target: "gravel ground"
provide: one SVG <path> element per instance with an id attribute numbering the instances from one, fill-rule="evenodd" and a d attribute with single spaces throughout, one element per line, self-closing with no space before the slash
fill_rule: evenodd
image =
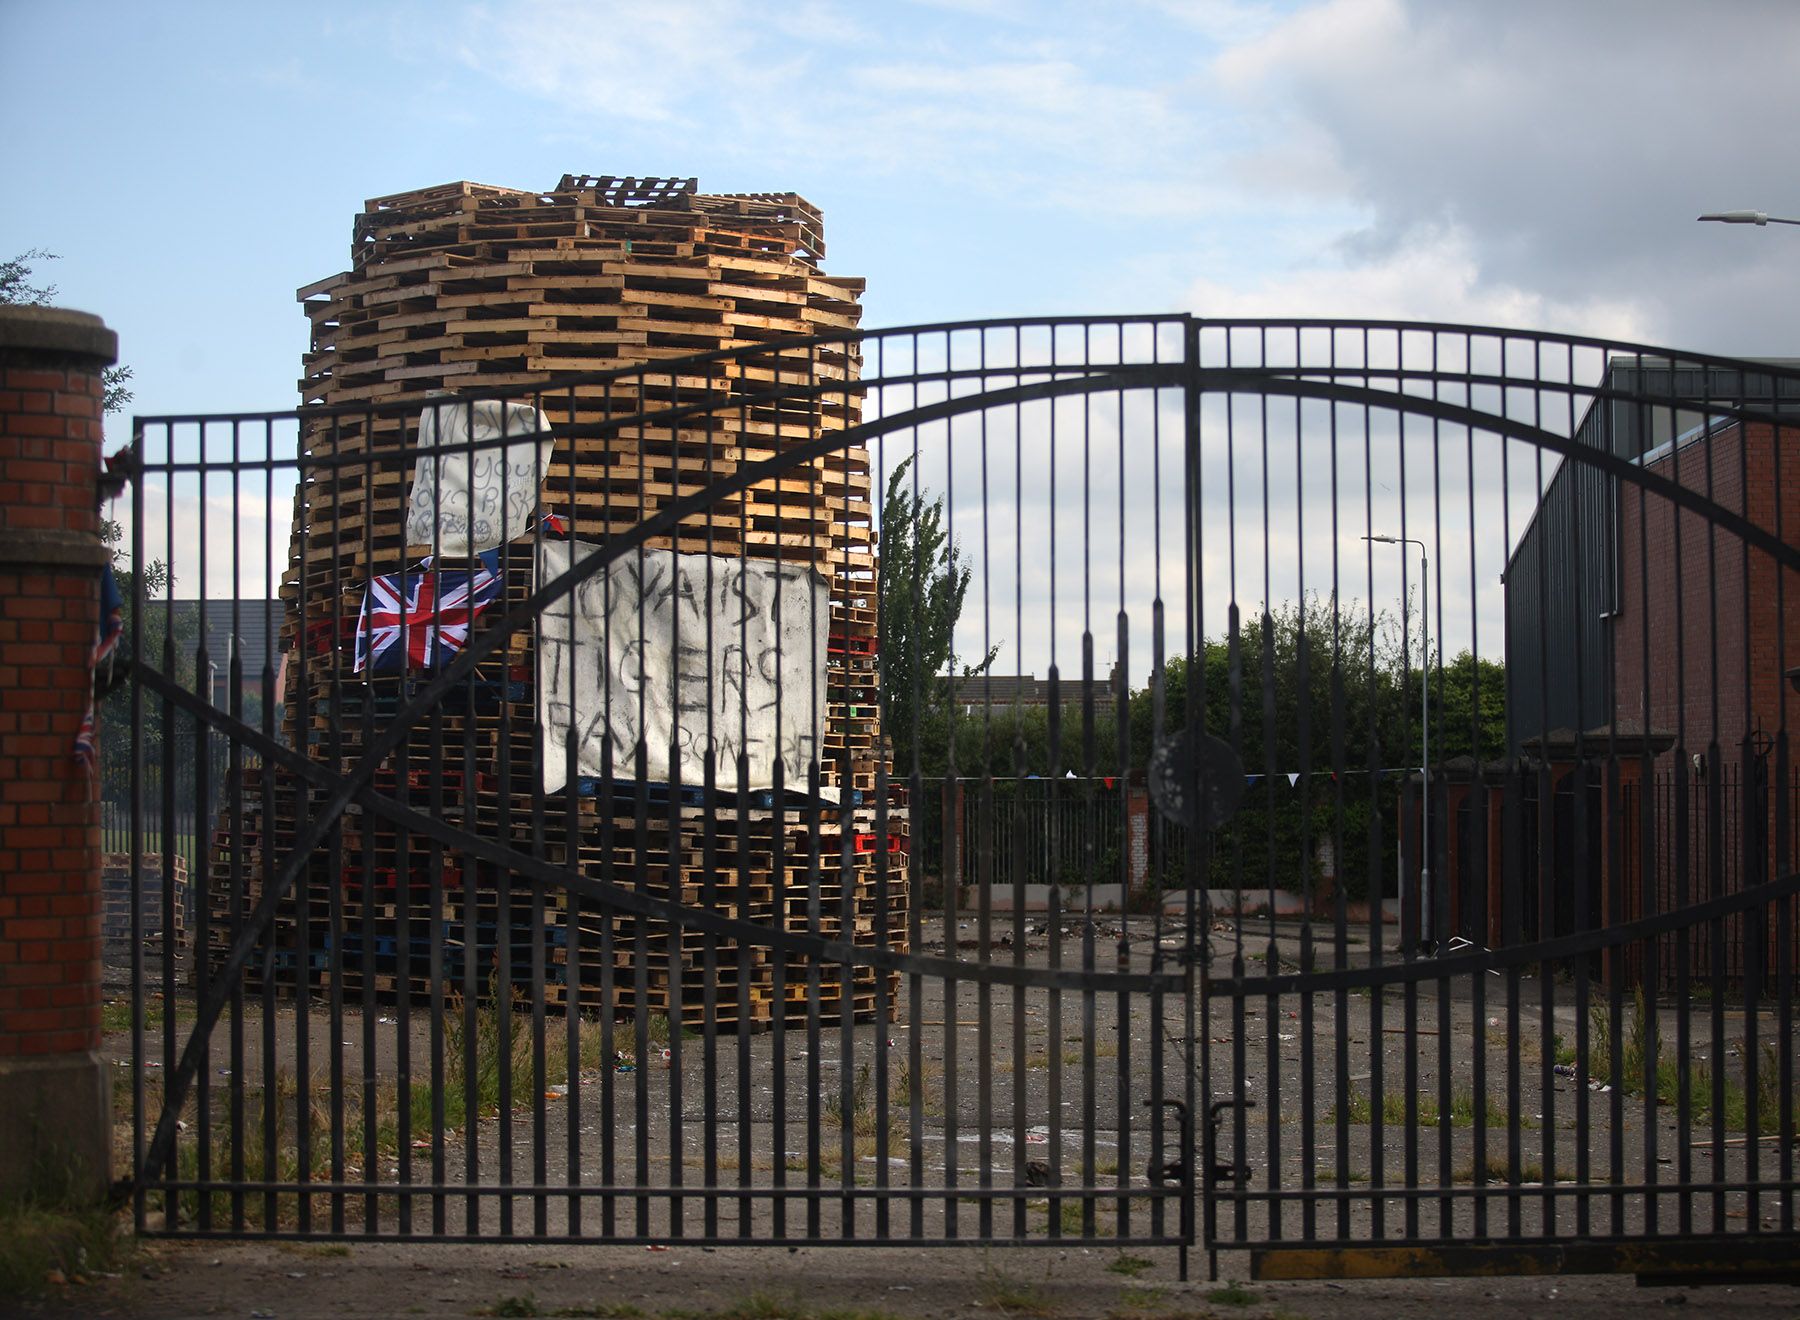
<path id="1" fill-rule="evenodd" d="M 1484 1157 L 1501 1161 L 1489 1229 L 1516 1213 L 1522 1231 L 1594 1232 L 1642 1230 L 1640 1199 L 1609 1197 L 1617 1143 L 1619 1182 L 1712 1177 L 1711 1128 L 1687 1130 L 1546 1066 L 1586 1017 L 1567 984 L 1488 977 L 1477 1001 L 1466 986 L 1401 995 L 1246 1002 L 1241 1016 L 1216 999 L 1189 1044 L 1186 1000 L 1165 998 L 1159 1027 L 1147 998 L 1129 1002 L 959 983 L 951 995 L 929 980 L 891 1024 L 754 1034 L 741 1047 L 734 1033 L 680 1042 L 673 1065 L 585 1075 L 574 1103 L 562 1092 L 442 1140 L 449 1181 L 463 1182 L 472 1152 L 483 1193 L 476 1243 L 152 1241 L 125 1277 L 59 1289 L 51 1314 L 289 1317 L 480 1313 L 763 1316 L 1007 1314 L 1070 1316 L 1399 1316 L 1441 1314 L 1448 1305 L 1490 1314 L 1611 1315 L 1682 1302 L 1704 1313 L 1800 1316 L 1800 1292 L 1767 1286 L 1638 1290 L 1629 1277 L 1247 1284 L 1248 1297 L 1206 1280 L 1208 1255 L 1196 1249 L 1184 1284 L 1175 1247 L 1078 1240 L 1034 1247 L 734 1247 L 501 1243 L 496 1186 L 504 1152 L 516 1183 L 717 1187 L 723 1237 L 739 1230 L 732 1188 L 807 1185 L 868 1195 L 883 1185 L 939 1188 L 921 1214 L 927 1233 L 979 1228 L 984 1187 L 995 1193 L 994 1224 L 1044 1239 L 1061 1205 L 1060 1231 L 1079 1236 L 1081 1199 L 1046 1199 L 1084 1184 L 1133 1195 L 1133 1234 L 1152 1230 L 1150 1095 L 1181 1094 L 1186 1073 L 1209 1054 L 1214 1095 L 1239 1076 L 1258 1107 L 1246 1114 L 1241 1144 L 1228 1120 L 1219 1158 L 1249 1163 L 1251 1189 L 1299 1188 L 1311 1168 L 1321 1232 L 1337 1228 L 1336 1193 L 1347 1193 L 1349 1238 L 1366 1241 L 1375 1231 L 1367 1190 L 1415 1183 L 1450 1191 L 1420 1204 L 1422 1223 L 1457 1241 L 1472 1231 L 1475 1131 L 1468 1123 L 1371 1123 L 1356 1097 L 1413 1095 L 1413 1117 L 1441 1096 L 1484 1089 L 1491 1105 Z M 377 1077 L 390 1077 L 404 1053 L 422 1073 L 432 1045 L 425 1013 L 415 1008 L 405 1036 L 391 1008 L 333 1023 L 315 1006 L 302 1019 L 285 1002 L 271 1024 L 274 1068 L 290 1067 L 302 1028 L 317 1068 L 338 1038 L 354 1088 L 368 1034 Z M 215 1102 L 264 1075 L 264 1022 L 252 1001 L 241 1023 L 247 1051 L 234 1075 L 225 1075 L 228 1023 L 214 1039 Z M 1095 933 L 1102 965 L 1148 967 L 1157 934 L 1147 923 L 1106 918 Z M 1774 1198 L 1694 1199 L 1694 1226 L 1781 1228 Z M 887 1167 L 867 1132 L 843 1162 L 843 1133 L 830 1111 L 862 1112 L 880 1129 L 878 1057 L 889 1074 Z M 1051 932 L 1028 918 L 1023 939 L 1027 962 L 1079 964 L 1080 929 Z M 839 1195 L 818 1198 L 819 1232 L 866 1241 L 874 1211 L 865 1199 L 847 1219 Z M 518 1231 L 569 1232 L 568 1197 L 513 1203 Z M 1718 1037 L 1698 1014 L 1689 1055 L 1727 1060 L 1742 1051 L 1742 1014 Z M 630 1200 L 618 1201 L 620 1233 L 668 1239 L 675 1229 L 665 1191 L 639 1226 Z M 980 958 L 970 927 L 943 928 L 924 952 Z M 916 1115 L 895 1082 L 913 1058 L 915 1037 L 925 1079 Z M 778 1232 L 771 1198 L 754 1197 L 748 1237 L 763 1242 Z M 680 1203 L 685 1234 L 705 1234 L 705 1201 L 689 1191 Z M 1581 1171 L 1597 1189 L 1587 1199 L 1546 1184 Z M 1221 1279 L 1246 1278 L 1248 1257 L 1225 1251 Z M 786 1232 L 805 1234 L 808 1204 L 789 1201 Z M 1277 961 L 1292 961 L 1295 929 L 1275 928 Z M 1252 1236 L 1268 1229 L 1263 1204 L 1249 1205 L 1243 1226 Z M 449 1194 L 448 1223 L 460 1229 L 472 1198 Z M 1747 1147 L 1725 1147 L 1724 1172 L 1744 1174 Z M 361 1232 L 361 1198 L 346 1198 L 346 1231 Z M 1386 1233 L 1406 1227 L 1402 1200 L 1388 1202 Z M 411 1177 L 427 1178 L 433 1151 L 421 1147 Z M 1302 1210 L 1289 1203 L 1281 1227 L 1296 1235 Z M 398 1201 L 383 1198 L 382 1228 L 392 1231 Z M 1230 957 L 1232 931 L 1214 933 L 1216 955 Z M 128 1064 L 129 1037 L 114 1035 L 108 1047 Z M 428 1224 L 433 1202 L 419 1198 L 418 1223 Z M 1348 1091 L 1334 1086 L 1340 1049 Z M 1505 1168 L 1517 1138 L 1517 1183 Z M 1345 961 L 1368 957 L 1359 939 Z M 1101 1198 L 1100 1233 L 1113 1227 Z M 987 955 L 1011 963 L 1010 946 Z"/>
<path id="2" fill-rule="evenodd" d="M 1780 1286 L 1638 1289 L 1629 1277 L 1517 1278 L 1226 1285 L 1206 1281 L 1178 1282 L 1174 1250 L 1149 1249 L 1125 1258 L 1148 1263 L 1133 1277 L 1115 1271 L 1122 1254 L 1105 1248 L 949 1250 L 907 1248 L 677 1249 L 665 1252 L 619 1247 L 202 1244 L 164 1243 L 150 1246 L 130 1276 L 64 1290 L 26 1315 L 117 1317 L 241 1317 L 250 1320 L 325 1320 L 329 1317 L 454 1316 L 500 1313 L 659 1317 L 852 1318 L 1035 1315 L 1071 1320 L 1135 1317 L 1356 1318 L 1360 1320 L 1440 1320 L 1446 1313 L 1578 1320 L 1638 1316 L 1647 1308 L 1674 1314 L 1791 1318 L 1800 1314 L 1800 1291 Z M 1228 1257 L 1222 1274 L 1242 1276 Z"/>

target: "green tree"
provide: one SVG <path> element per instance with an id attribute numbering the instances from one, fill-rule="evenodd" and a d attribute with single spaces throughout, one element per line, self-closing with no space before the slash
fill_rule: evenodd
<path id="1" fill-rule="evenodd" d="M 34 286 L 29 282 L 35 275 L 34 263 L 58 259 L 56 255 L 40 249 L 31 249 L 11 259 L 0 262 L 0 305 L 46 306 L 51 303 L 57 292 L 55 285 Z"/>
<path id="2" fill-rule="evenodd" d="M 101 744 L 100 773 L 103 797 L 116 803 L 129 799 L 130 775 L 127 734 L 131 726 L 130 687 L 123 682 L 136 658 L 131 654 L 133 619 L 140 599 L 150 603 L 142 627 L 144 655 L 160 669 L 165 666 L 172 641 L 175 675 L 191 686 L 199 624 L 196 611 L 172 611 L 160 602 L 172 585 L 166 561 L 154 558 L 140 568 L 133 563 L 125 546 L 122 524 L 109 517 L 102 517 L 100 538 L 111 548 L 114 579 L 121 598 L 122 636 L 110 659 L 96 676 Z M 35 283 L 39 263 L 58 260 L 57 254 L 33 248 L 0 264 L 0 305 L 47 306 L 59 293 L 54 283 Z M 164 759 L 164 718 L 160 701 L 145 701 L 141 722 L 152 779 Z M 116 365 L 103 370 L 103 413 L 108 416 L 121 412 L 134 396 L 129 384 L 133 375 L 130 366 Z M 196 733 L 189 718 L 176 717 L 175 754 L 165 759 L 191 776 Z M 149 784 L 146 795 L 154 802 L 158 795 L 155 784 Z"/>
<path id="3" fill-rule="evenodd" d="M 1235 637 L 1206 641 L 1197 678 L 1185 658 L 1169 660 L 1164 673 L 1165 737 L 1186 726 L 1189 701 L 1201 702 L 1203 730 L 1233 746 L 1249 779 L 1236 816 L 1212 836 L 1212 885 L 1301 889 L 1317 876 L 1316 847 L 1327 839 L 1339 848 L 1337 875 L 1353 898 L 1367 894 L 1370 875 L 1391 872 L 1394 846 L 1392 823 L 1399 780 L 1368 773 L 1393 763 L 1386 741 L 1397 726 L 1403 695 L 1391 621 L 1314 597 L 1243 621 Z M 1133 764 L 1147 764 L 1155 738 L 1152 691 L 1135 694 L 1131 705 Z M 1379 836 L 1371 841 L 1369 823 L 1380 816 Z M 1290 783 L 1288 774 L 1304 774 L 1304 780 Z"/>
<path id="4" fill-rule="evenodd" d="M 1234 746 L 1248 780 L 1239 811 L 1212 839 L 1212 884 L 1299 888 L 1317 876 L 1316 845 L 1328 839 L 1337 851 L 1336 875 L 1352 899 L 1380 892 L 1395 869 L 1398 841 L 1395 830 L 1403 774 L 1386 773 L 1417 763 L 1419 668 L 1403 664 L 1398 620 L 1351 607 L 1339 612 L 1331 599 L 1311 598 L 1244 621 L 1236 637 L 1206 642 L 1197 682 L 1184 657 L 1165 666 L 1163 737 L 1185 726 L 1189 700 L 1202 702 L 1204 730 Z M 1463 652 L 1439 670 L 1440 656 L 1431 657 L 1432 763 L 1475 752 L 1484 758 L 1504 753 L 1505 666 Z M 1135 693 L 1131 703 L 1133 764 L 1146 764 L 1156 738 L 1152 691 Z M 1305 774 L 1304 781 L 1288 782 L 1288 774 Z"/>
<path id="5" fill-rule="evenodd" d="M 0 261 L 0 305 L 48 306 L 52 303 L 58 291 L 54 284 L 33 285 L 30 281 L 35 277 L 36 263 L 58 260 L 58 255 L 41 249 L 31 249 L 11 259 Z M 104 409 L 109 415 L 122 409 L 133 396 L 127 385 L 133 374 L 129 366 L 114 365 L 103 371 Z"/>
<path id="6" fill-rule="evenodd" d="M 1506 671 L 1502 663 L 1477 658 L 1465 648 L 1449 663 L 1431 672 L 1430 700 L 1434 763 L 1460 756 L 1473 756 L 1482 762 L 1505 755 L 1506 748 L 1505 705 Z M 1417 675 L 1413 674 L 1410 685 L 1416 689 Z"/>
<path id="7" fill-rule="evenodd" d="M 906 478 L 914 460 L 910 455 L 891 473 L 884 498 L 879 547 L 880 653 L 882 672 L 883 725 L 893 748 L 895 774 L 904 775 L 911 772 L 915 752 L 914 731 L 929 718 L 934 724 L 948 703 L 949 693 L 944 678 L 955 671 L 954 638 L 972 571 L 944 524 L 944 501 L 925 498 Z M 964 677 L 985 672 L 998 649 L 979 664 L 962 668 Z"/>

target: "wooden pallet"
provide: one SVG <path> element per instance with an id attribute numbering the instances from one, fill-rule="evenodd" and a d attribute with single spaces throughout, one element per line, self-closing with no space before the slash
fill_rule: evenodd
<path id="1" fill-rule="evenodd" d="M 677 358 L 855 327 L 863 281 L 825 274 L 822 215 L 792 193 L 704 195 L 692 179 L 567 175 L 543 193 L 460 182 L 369 199 L 353 225 L 353 267 L 297 291 L 312 330 L 299 387 L 306 403 L 420 404 L 435 391 L 471 397 L 514 386 L 542 387 L 536 402 L 555 432 L 541 499 L 581 541 L 600 542 L 756 463 L 861 420 L 860 355 L 853 340 L 810 352 L 782 346 L 698 366 L 661 367 Z M 816 882 L 820 931 L 866 943 L 874 938 L 875 822 L 870 800 L 881 750 L 875 668 L 873 487 L 866 448 L 849 447 L 711 504 L 648 548 L 811 564 L 828 579 L 831 601 L 823 786 L 847 796 L 851 810 L 826 812 L 818 841 L 808 838 L 809 813 L 730 799 L 645 802 L 615 786 L 569 799 L 538 794 L 533 631 L 513 635 L 467 691 L 444 702 L 377 774 L 374 790 L 607 882 L 791 930 L 807 930 Z M 459 983 L 468 953 L 499 949 L 499 924 L 542 918 L 552 996 L 595 1011 L 649 1008 L 696 1021 L 695 979 L 705 958 L 719 967 L 721 1020 L 763 1023 L 807 1010 L 776 996 L 770 952 L 629 914 L 477 864 L 353 812 L 278 913 L 267 959 L 251 969 L 287 988 L 333 984 L 384 995 L 424 995 L 431 956 Z M 308 423 L 285 578 L 288 737 L 317 761 L 345 771 L 417 690 L 420 677 L 354 675 L 352 641 L 368 577 L 410 569 L 431 548 L 404 543 L 418 409 L 339 414 Z M 264 821 L 256 792 L 203 870 L 210 951 L 217 957 L 234 912 L 254 902 L 262 872 L 294 837 L 297 787 L 277 774 L 277 819 Z M 824 969 L 826 1014 L 873 1012 L 874 972 Z M 528 539 L 509 549 L 505 601 L 529 597 L 534 553 Z M 887 849 L 888 931 L 905 931 L 904 869 Z M 574 375 L 630 366 L 642 372 L 610 383 L 571 385 Z M 636 967 L 660 970 L 639 1006 Z M 890 811 L 887 830 L 904 841 L 905 821 Z M 506 608 L 497 604 L 476 625 L 492 627 Z M 749 976 L 749 999 L 737 1003 L 738 976 Z"/>

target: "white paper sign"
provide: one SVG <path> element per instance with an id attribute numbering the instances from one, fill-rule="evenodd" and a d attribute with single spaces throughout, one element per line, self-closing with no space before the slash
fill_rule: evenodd
<path id="1" fill-rule="evenodd" d="M 805 789 L 810 761 L 819 756 L 825 720 L 830 589 L 810 567 L 664 551 L 633 551 L 547 606 L 539 618 L 538 715 L 543 734 L 542 778 L 547 793 L 565 786 L 569 741 L 577 745 L 577 774 L 601 775 L 603 747 L 610 738 L 614 778 L 636 778 L 636 740 L 645 738 L 649 781 L 669 782 L 673 747 L 683 785 L 701 783 L 710 726 L 720 789 L 735 789 L 739 751 L 747 753 L 749 786 L 770 788 L 778 759 L 788 786 Z M 550 582 L 598 548 L 581 542 L 544 541 L 537 566 L 538 586 Z"/>
<path id="2" fill-rule="evenodd" d="M 455 446 L 513 436 L 534 437 L 468 452 L 419 457 L 416 463 L 406 522 L 406 542 L 412 546 L 436 545 L 443 555 L 464 555 L 493 548 L 532 531 L 544 469 L 553 443 L 543 414 L 528 404 L 489 400 L 447 401 L 424 408 L 420 416 L 419 447 Z"/>

